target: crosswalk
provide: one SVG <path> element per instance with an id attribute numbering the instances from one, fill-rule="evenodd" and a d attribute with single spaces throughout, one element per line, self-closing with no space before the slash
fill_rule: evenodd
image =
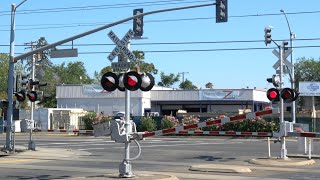
<path id="1" fill-rule="evenodd" d="M 79 150 L 83 151 L 98 150 L 102 150 L 107 148 L 110 149 L 123 149 L 124 147 L 123 143 L 117 143 L 109 139 L 101 138 L 94 138 L 90 139 L 83 139 L 82 141 L 76 140 L 75 141 L 69 140 L 64 142 L 60 140 L 46 142 L 44 141 L 36 142 L 37 147 L 54 148 L 67 148 Z M 139 142 L 142 148 L 173 147 L 196 146 L 214 145 L 225 144 L 223 145 L 230 144 L 238 144 L 243 142 L 237 141 L 215 140 L 211 140 L 203 139 L 195 140 L 185 139 L 181 140 L 177 138 L 173 139 L 171 138 L 163 138 L 159 139 L 150 139 L 144 140 Z"/>

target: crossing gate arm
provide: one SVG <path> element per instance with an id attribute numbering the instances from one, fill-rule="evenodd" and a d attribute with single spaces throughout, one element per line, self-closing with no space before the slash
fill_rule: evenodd
<path id="1" fill-rule="evenodd" d="M 226 131 L 181 131 L 180 130 L 179 135 L 203 135 L 222 136 L 247 136 L 264 137 L 272 137 L 272 133 L 270 132 L 244 132 Z"/>
<path id="2" fill-rule="evenodd" d="M 85 134 L 94 133 L 94 131 L 92 130 L 37 130 L 37 132 L 43 132 L 58 133 L 76 133 Z"/>
<path id="3" fill-rule="evenodd" d="M 210 121 L 202 122 L 195 124 L 187 125 L 183 126 L 179 126 L 172 128 L 154 131 L 152 132 L 147 132 L 141 136 L 144 138 L 154 136 L 160 136 L 168 134 L 177 133 L 178 133 L 181 131 L 191 129 L 200 128 L 216 124 L 224 124 L 232 121 L 236 121 L 254 118 L 254 117 L 258 117 L 273 114 L 278 114 L 280 109 L 276 108 L 275 109 L 271 109 L 255 112 L 233 116 L 231 117 L 227 117 L 216 119 Z"/>
<path id="4" fill-rule="evenodd" d="M 320 138 L 320 133 L 308 132 L 288 132 L 288 134 L 287 132 L 288 136 L 293 137 L 301 137 L 316 138 Z"/>

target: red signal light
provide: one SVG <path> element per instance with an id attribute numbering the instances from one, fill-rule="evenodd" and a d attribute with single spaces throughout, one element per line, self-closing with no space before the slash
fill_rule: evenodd
<path id="1" fill-rule="evenodd" d="M 148 73 L 144 73 L 146 74 L 142 74 L 141 77 L 142 81 L 140 89 L 143 91 L 150 91 L 153 87 L 155 83 L 154 77 L 150 74 Z"/>
<path id="2" fill-rule="evenodd" d="M 267 97 L 270 101 L 275 102 L 281 101 L 280 100 L 280 94 L 278 89 L 274 88 L 270 88 L 267 92 Z"/>
<path id="3" fill-rule="evenodd" d="M 27 94 L 27 95 L 30 101 L 33 102 L 37 101 L 37 93 L 34 91 L 32 91 Z"/>
<path id="4" fill-rule="evenodd" d="M 134 71 L 131 71 L 127 73 L 124 76 L 123 81 L 125 88 L 131 91 L 134 91 L 140 88 L 142 80 L 141 81 L 141 77 L 140 74 Z"/>

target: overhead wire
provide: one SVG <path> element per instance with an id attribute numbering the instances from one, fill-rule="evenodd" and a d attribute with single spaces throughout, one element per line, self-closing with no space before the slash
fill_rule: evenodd
<path id="1" fill-rule="evenodd" d="M 93 10 L 100 10 L 107 9 L 122 8 L 135 7 L 143 5 L 144 7 L 149 6 L 169 5 L 174 4 L 186 4 L 204 2 L 211 2 L 211 0 L 199 0 L 195 1 L 179 0 L 166 0 L 164 1 L 154 1 L 148 2 L 134 3 L 130 3 L 130 5 L 127 4 L 129 3 L 121 4 L 111 4 L 105 5 L 85 6 L 72 7 L 52 8 L 41 9 L 25 10 L 18 10 L 20 11 L 15 14 L 31 14 L 50 13 L 64 12 L 77 11 L 81 11 L 86 10 L 84 11 Z M 1 13 L 0 12 L 0 16 L 4 16 L 11 15 L 9 11 L 5 11 Z"/>
<path id="2" fill-rule="evenodd" d="M 160 42 L 140 43 L 132 43 L 130 44 L 136 46 L 147 45 L 186 45 L 193 44 L 191 45 L 198 44 L 225 44 L 244 43 L 257 43 L 264 42 L 264 40 L 232 40 L 228 41 L 200 41 L 172 42 Z M 70 44 L 58 45 L 61 46 L 74 46 L 72 47 L 81 46 L 114 46 L 114 44 L 112 43 L 86 43 L 82 44 L 72 43 L 74 44 Z M 320 37 L 316 37 L 314 38 L 298 38 L 293 41 L 316 41 L 320 40 Z M 289 39 L 287 39 L 277 39 L 273 41 L 285 41 Z M 22 44 L 17 44 L 14 46 L 21 46 L 23 47 L 28 45 Z M 11 45 L 1 44 L 0 45 L 0 46 L 4 47 L 8 47 Z"/>

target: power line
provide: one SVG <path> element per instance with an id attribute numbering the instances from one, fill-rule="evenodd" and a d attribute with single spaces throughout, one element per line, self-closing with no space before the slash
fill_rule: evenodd
<path id="1" fill-rule="evenodd" d="M 33 30 L 50 29 L 69 28 L 78 27 L 82 27 L 95 26 L 107 24 L 109 22 L 97 22 L 93 23 L 82 23 L 54 24 L 43 24 L 23 25 L 17 25 L 17 27 L 30 26 L 44 26 L 46 27 L 42 27 L 22 28 L 17 28 L 16 30 L 20 31 L 24 30 Z M 216 18 L 214 17 L 197 17 L 195 18 L 185 18 L 171 19 L 149 20 L 144 22 L 149 23 L 169 22 L 190 21 L 199 20 L 211 20 Z M 229 18 L 239 18 L 254 17 L 273 16 L 282 16 L 282 13 L 270 13 L 266 14 L 259 14 L 239 15 L 229 16 Z M 287 13 L 285 14 L 294 15 L 309 14 L 320 13 L 320 11 L 308 11 L 304 12 L 295 12 Z M 6 30 L 2 29 L 1 31 L 9 31 L 11 30 Z M 11 26 L 9 25 L 1 25 L 4 26 Z M 128 24 L 129 22 L 125 23 L 122 24 Z"/>
<path id="2" fill-rule="evenodd" d="M 225 44 L 244 43 L 257 43 L 264 42 L 264 40 L 233 40 L 229 41 L 203 41 L 185 42 L 159 42 L 141 43 L 132 43 L 130 44 L 136 46 L 147 45 L 186 45 L 193 44 L 191 45 L 198 44 Z M 71 44 L 59 45 L 62 46 L 74 46 L 72 47 L 79 46 L 114 46 L 114 44 L 112 43 L 93 43 L 77 44 L 73 43 L 75 44 Z M 295 41 L 315 41 L 320 40 L 320 37 L 316 37 L 318 38 L 305 38 L 295 39 Z M 0 47 L 9 47 L 9 45 L 1 44 L 0 43 Z M 21 46 L 23 47 L 27 45 L 22 44 L 18 44 L 14 46 Z M 273 40 L 276 41 L 284 41 L 288 39 L 279 39 L 277 40 Z"/>
<path id="3" fill-rule="evenodd" d="M 169 5 L 174 4 L 186 4 L 204 2 L 212 2 L 209 0 L 187 1 L 188 0 L 166 0 L 164 1 L 157 1 L 138 3 L 130 3 L 130 5 L 126 4 L 113 4 L 89 6 L 68 7 L 56 8 L 37 9 L 29 10 L 21 10 L 15 14 L 24 14 L 24 15 L 28 14 L 32 14 L 51 13 L 66 12 L 77 11 L 81 11 L 86 10 L 84 11 L 95 10 L 113 9 L 116 8 L 125 8 L 141 6 L 143 5 L 144 7 L 149 6 Z M 5 16 L 10 15 L 9 11 L 5 11 L 1 13 L 0 12 L 0 16 Z M 176 1 L 178 2 L 173 2 Z"/>
<path id="4" fill-rule="evenodd" d="M 142 52 L 149 53 L 177 53 L 194 52 L 205 52 L 224 51 L 240 51 L 259 50 L 266 50 L 275 49 L 278 47 L 261 47 L 263 48 L 257 47 L 250 47 L 246 48 L 232 48 L 214 49 L 191 49 L 173 50 L 146 50 Z M 104 51 L 99 51 L 93 52 L 93 51 L 91 52 L 80 52 L 77 54 L 103 54 L 110 53 L 112 52 Z M 320 45 L 310 45 L 306 46 L 299 46 L 293 47 L 294 49 L 297 48 L 319 48 L 320 46 Z M 21 53 L 15 53 L 18 54 L 23 54 Z"/>

